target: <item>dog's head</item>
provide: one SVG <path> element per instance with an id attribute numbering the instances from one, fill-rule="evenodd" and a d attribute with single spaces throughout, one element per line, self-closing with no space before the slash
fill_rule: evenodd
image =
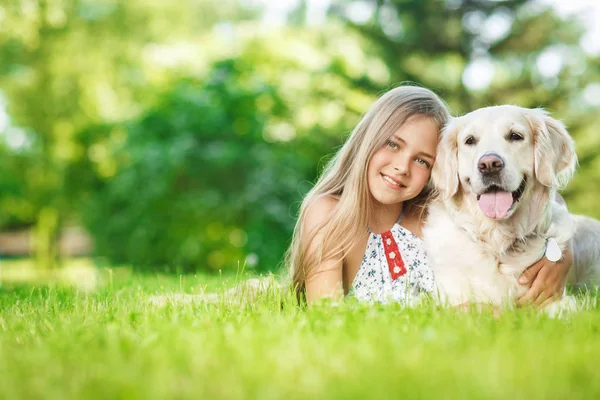
<path id="1" fill-rule="evenodd" d="M 550 117 L 547 112 L 541 109 L 528 109 L 512 106 L 498 106 L 483 108 L 454 119 L 444 128 L 432 174 L 433 182 L 445 200 L 464 195 L 469 202 L 476 202 L 481 210 L 487 217 L 498 220 L 510 218 L 518 208 L 521 199 L 537 187 L 548 190 L 565 185 L 574 172 L 577 159 L 574 150 L 574 143 L 562 123 Z"/>

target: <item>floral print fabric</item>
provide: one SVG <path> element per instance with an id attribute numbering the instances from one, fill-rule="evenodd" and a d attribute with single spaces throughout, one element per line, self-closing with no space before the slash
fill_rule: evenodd
<path id="1" fill-rule="evenodd" d="M 407 305 L 414 305 L 419 299 L 422 293 L 431 293 L 434 289 L 434 278 L 432 270 L 430 269 L 422 240 L 397 222 L 390 230 L 380 234 L 370 233 L 364 257 L 351 287 L 351 294 L 362 301 L 386 303 L 391 302 L 397 302 Z M 398 264 L 399 259 L 403 260 L 402 265 Z M 389 264 L 396 259 L 395 263 Z"/>

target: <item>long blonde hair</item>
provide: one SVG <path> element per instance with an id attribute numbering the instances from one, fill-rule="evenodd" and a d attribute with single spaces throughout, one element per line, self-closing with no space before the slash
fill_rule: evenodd
<path id="1" fill-rule="evenodd" d="M 413 86 L 400 86 L 389 91 L 379 98 L 362 118 L 345 143 L 325 167 L 315 186 L 308 192 L 302 203 L 290 246 L 286 255 L 286 259 L 294 288 L 300 297 L 305 291 L 305 282 L 322 260 L 334 257 L 342 258 L 365 232 L 372 209 L 371 198 L 367 181 L 367 167 L 374 153 L 383 146 L 405 121 L 414 116 L 423 116 L 431 118 L 441 129 L 449 118 L 449 112 L 445 103 L 433 92 L 425 88 Z M 339 200 L 328 220 L 315 228 L 309 235 L 304 235 L 303 229 L 308 209 L 316 199 L 335 195 Z M 424 208 L 429 190 L 425 189 L 421 194 L 411 201 L 411 206 Z M 307 254 L 310 242 L 316 233 L 322 233 L 323 240 L 314 252 Z"/>

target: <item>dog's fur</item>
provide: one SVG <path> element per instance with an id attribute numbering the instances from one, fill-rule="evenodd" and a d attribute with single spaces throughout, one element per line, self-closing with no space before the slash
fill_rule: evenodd
<path id="1" fill-rule="evenodd" d="M 600 282 L 600 222 L 586 217 L 570 215 L 565 206 L 555 201 L 556 190 L 565 185 L 574 172 L 577 161 L 573 141 L 563 125 L 540 109 L 528 109 L 512 106 L 498 106 L 479 109 L 464 116 L 453 119 L 443 131 L 431 179 L 441 195 L 430 206 L 424 236 L 428 256 L 435 275 L 439 301 L 452 305 L 468 302 L 501 305 L 511 304 L 528 289 L 517 281 L 522 272 L 544 255 L 547 238 L 554 237 L 563 251 L 574 236 L 574 260 L 569 279 L 570 284 L 588 285 Z M 477 196 L 489 190 L 491 186 L 500 187 L 518 197 L 507 214 L 498 218 L 488 217 L 478 205 Z M 482 176 L 480 163 L 481 157 L 492 153 L 503 161 L 503 168 L 492 181 Z M 550 307 L 571 307 L 572 299 L 564 297 Z"/>

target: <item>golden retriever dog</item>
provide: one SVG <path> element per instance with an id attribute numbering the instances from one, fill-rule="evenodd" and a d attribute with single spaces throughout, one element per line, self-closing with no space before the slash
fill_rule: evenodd
<path id="1" fill-rule="evenodd" d="M 592 285 L 600 281 L 600 222 L 588 217 L 570 215 L 565 206 L 555 201 L 555 194 L 573 175 L 577 161 L 573 141 L 562 123 L 552 118 L 543 109 L 528 109 L 508 105 L 483 108 L 452 120 L 443 131 L 431 179 L 441 195 L 430 206 L 427 222 L 423 232 L 426 249 L 435 275 L 438 301 L 451 305 L 466 303 L 483 303 L 509 306 L 529 288 L 516 282 L 523 271 L 543 256 L 547 250 L 561 255 L 556 245 L 563 251 L 570 239 L 574 238 L 574 262 L 569 275 L 569 284 Z M 546 307 L 548 312 L 553 313 L 573 308 L 573 298 L 565 296 Z"/>

